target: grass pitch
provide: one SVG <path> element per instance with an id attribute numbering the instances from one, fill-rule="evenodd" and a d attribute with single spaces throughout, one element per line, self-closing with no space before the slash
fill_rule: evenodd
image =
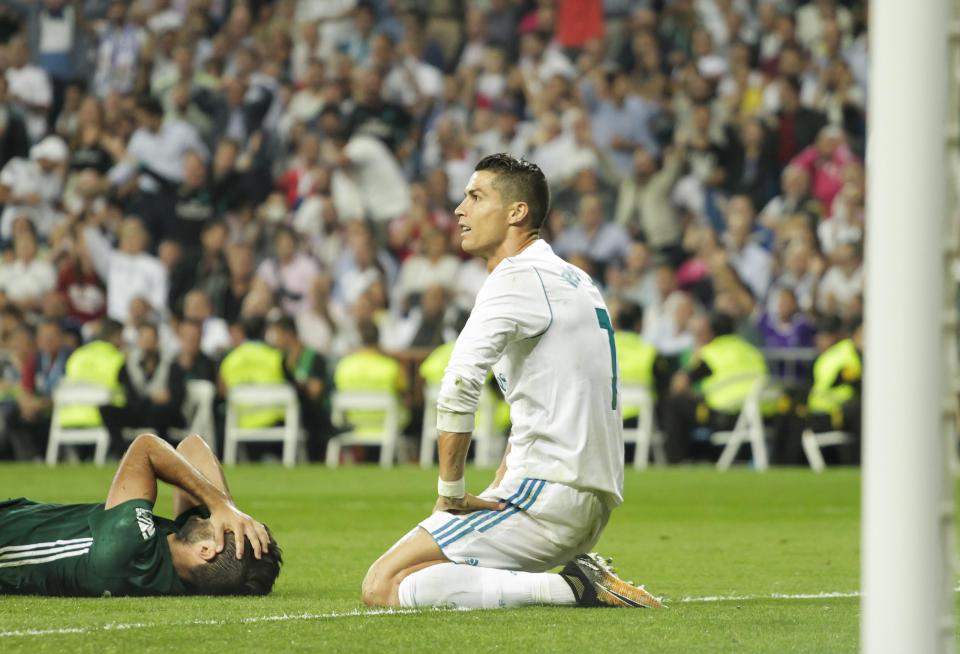
<path id="1" fill-rule="evenodd" d="M 857 649 L 859 608 L 859 472 L 835 469 L 818 476 L 804 470 L 775 470 L 760 475 L 745 469 L 722 474 L 706 468 L 627 471 L 625 505 L 616 511 L 597 549 L 614 559 L 619 572 L 665 597 L 670 608 L 662 611 L 542 608 L 490 611 L 369 612 L 359 603 L 359 586 L 368 564 L 431 510 L 436 470 L 302 467 L 290 471 L 270 466 L 228 469 L 228 476 L 239 506 L 270 525 L 283 548 L 286 562 L 274 593 L 266 598 L 73 599 L 0 597 L 0 653 L 193 651 L 212 646 L 231 652 L 396 652 L 400 651 L 515 652 L 851 652 Z M 0 498 L 23 495 L 40 501 L 102 502 L 112 475 L 111 469 L 0 465 Z M 493 474 L 489 470 L 469 470 L 468 485 L 478 491 Z M 169 516 L 170 494 L 162 492 L 156 513 Z"/>

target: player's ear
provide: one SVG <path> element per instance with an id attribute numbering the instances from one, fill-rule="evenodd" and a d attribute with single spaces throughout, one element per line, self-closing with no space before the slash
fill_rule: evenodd
<path id="1" fill-rule="evenodd" d="M 514 202 L 511 206 L 508 215 L 508 223 L 513 226 L 519 225 L 529 214 L 529 208 L 526 202 Z"/>
<path id="2" fill-rule="evenodd" d="M 193 545 L 195 551 L 200 558 L 207 562 L 211 561 L 217 554 L 215 541 L 211 539 L 205 539 L 197 542 Z"/>

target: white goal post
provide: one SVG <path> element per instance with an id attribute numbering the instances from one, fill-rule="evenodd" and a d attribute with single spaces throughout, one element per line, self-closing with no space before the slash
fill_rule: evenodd
<path id="1" fill-rule="evenodd" d="M 866 281 L 862 559 L 861 647 L 863 652 L 953 652 L 952 591 L 952 496 L 943 444 L 941 414 L 944 395 L 943 308 L 943 267 L 947 188 L 946 138 L 948 73 L 949 3 L 941 1 L 916 3 L 897 0 L 870 1 L 870 53 Z"/>

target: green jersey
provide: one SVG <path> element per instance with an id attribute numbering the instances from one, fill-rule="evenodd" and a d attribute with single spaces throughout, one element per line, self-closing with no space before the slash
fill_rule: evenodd
<path id="1" fill-rule="evenodd" d="M 153 504 L 145 500 L 130 500 L 107 510 L 104 504 L 46 504 L 19 498 L 0 502 L 0 594 L 27 594 L 69 596 L 183 595 L 189 591 L 175 572 L 167 537 L 195 512 L 186 512 L 175 521 L 153 516 Z"/>

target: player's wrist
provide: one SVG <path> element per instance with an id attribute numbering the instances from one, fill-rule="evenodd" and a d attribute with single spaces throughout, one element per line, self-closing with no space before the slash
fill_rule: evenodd
<path id="1" fill-rule="evenodd" d="M 466 496 L 465 481 L 463 477 L 454 481 L 446 481 L 438 476 L 437 492 L 439 496 L 452 499 L 461 499 Z"/>

